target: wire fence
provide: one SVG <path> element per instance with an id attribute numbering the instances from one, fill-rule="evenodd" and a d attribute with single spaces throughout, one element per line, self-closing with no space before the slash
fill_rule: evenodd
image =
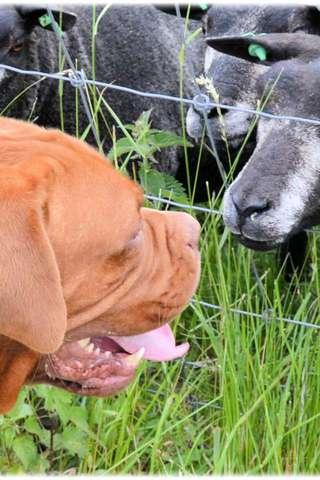
<path id="1" fill-rule="evenodd" d="M 161 93 L 145 92 L 122 86 L 112 83 L 103 82 L 86 78 L 85 74 L 82 70 L 70 69 L 68 76 L 61 73 L 53 73 L 36 70 L 26 70 L 0 63 L 0 68 L 20 74 L 35 76 L 58 80 L 68 82 L 73 86 L 79 88 L 84 85 L 88 85 L 107 88 L 105 89 L 115 90 L 143 97 L 157 99 L 179 103 L 183 103 L 193 107 L 200 112 L 204 111 L 208 113 L 214 108 L 237 111 L 271 119 L 284 120 L 305 123 L 320 126 L 320 120 L 296 116 L 275 114 L 256 109 L 252 109 L 238 106 L 230 105 L 218 102 L 214 102 L 205 94 L 196 95 L 194 99 L 190 99 L 168 95 Z M 91 113 L 89 119 L 91 119 Z"/>
<path id="2" fill-rule="evenodd" d="M 259 117 L 271 118 L 281 120 L 305 123 L 320 126 L 320 120 L 294 116 L 268 113 L 258 109 L 253 109 L 214 102 L 198 88 L 198 94 L 192 99 L 180 97 L 159 93 L 141 91 L 111 83 L 103 82 L 87 78 L 85 72 L 76 68 L 64 41 L 64 35 L 56 21 L 50 8 L 47 8 L 52 27 L 60 44 L 69 68 L 61 72 L 46 72 L 35 70 L 26 70 L 0 63 L 0 68 L 19 74 L 32 76 L 60 81 L 68 82 L 75 88 L 79 89 L 81 99 L 96 142 L 99 144 L 99 137 L 86 95 L 85 89 L 86 85 L 124 92 L 128 94 L 177 103 L 191 106 L 202 115 L 208 138 L 221 175 L 225 182 L 226 176 L 224 168 L 219 159 L 208 120 L 208 113 L 213 109 L 222 109 L 243 112 Z M 270 322 L 271 320 L 282 321 L 287 323 L 317 330 L 320 330 L 320 325 L 294 319 L 274 316 L 273 310 L 268 309 L 260 314 L 235 308 L 228 307 L 228 311 L 234 314 L 260 319 L 265 322 Z M 168 199 L 147 194 L 145 195 L 150 201 L 163 203 L 169 206 L 177 207 L 185 210 L 205 213 L 213 215 L 222 215 L 220 210 L 192 205 L 184 204 Z M 226 311 L 224 307 L 194 298 L 190 301 L 192 307 L 198 306 L 222 312 Z M 181 40 L 184 45 L 186 44 L 186 35 L 183 30 Z M 185 362 L 186 365 L 198 366 L 197 362 Z M 179 6 L 176 5 L 177 16 L 181 18 Z"/>

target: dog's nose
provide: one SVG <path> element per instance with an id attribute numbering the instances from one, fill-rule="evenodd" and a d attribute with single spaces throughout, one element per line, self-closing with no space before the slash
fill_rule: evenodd
<path id="1" fill-rule="evenodd" d="M 189 225 L 189 236 L 190 237 L 188 242 L 187 242 L 189 246 L 195 249 L 197 249 L 199 245 L 200 232 L 201 228 L 201 227 L 199 223 L 195 218 L 188 214 L 183 214 L 187 216 L 186 225 Z"/>
<path id="2" fill-rule="evenodd" d="M 267 199 L 253 194 L 245 196 L 240 196 L 234 193 L 231 193 L 231 198 L 239 218 L 239 226 L 243 225 L 250 216 L 250 220 L 254 220 L 257 216 L 266 211 L 270 209 L 271 205 L 270 201 Z"/>
<path id="3" fill-rule="evenodd" d="M 201 228 L 200 224 L 197 220 L 187 213 L 183 212 L 166 212 L 167 217 L 173 229 L 179 231 L 179 236 L 185 244 L 194 249 L 197 250 L 199 245 L 200 232 Z"/>
<path id="4" fill-rule="evenodd" d="M 144 217 L 155 226 L 166 226 L 167 230 L 176 240 L 180 245 L 180 242 L 197 250 L 199 242 L 201 226 L 198 221 L 189 214 L 184 212 L 170 211 L 159 211 L 147 208 L 142 208 L 141 210 Z"/>

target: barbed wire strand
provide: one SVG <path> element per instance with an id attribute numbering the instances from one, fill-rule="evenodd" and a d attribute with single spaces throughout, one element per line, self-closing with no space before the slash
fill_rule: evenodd
<path id="1" fill-rule="evenodd" d="M 315 324 L 308 322 L 301 321 L 289 318 L 281 317 L 273 317 L 269 309 L 261 314 L 256 313 L 230 307 L 228 311 L 235 314 L 253 317 L 254 318 L 262 319 L 263 321 L 268 322 L 272 319 L 276 320 L 280 322 L 282 321 L 286 323 L 290 323 L 296 325 L 319 330 L 320 329 L 320 325 Z M 200 305 L 206 308 L 222 311 L 225 311 L 225 309 L 219 305 L 214 304 L 210 303 L 200 300 L 196 299 L 192 299 L 190 303 L 193 305 Z"/>
<path id="2" fill-rule="evenodd" d="M 205 213 L 220 215 L 222 214 L 219 210 L 203 207 L 184 204 L 167 199 L 165 199 L 148 194 L 146 194 L 145 197 L 155 202 L 164 203 L 173 206 L 181 208 L 185 210 L 189 210 L 188 209 Z"/>
<path id="3" fill-rule="evenodd" d="M 94 120 L 91 114 L 90 109 L 86 95 L 84 90 L 84 86 L 86 82 L 86 78 L 84 70 L 78 71 L 75 66 L 67 48 L 64 41 L 64 34 L 61 30 L 53 15 L 51 8 L 47 7 L 47 11 L 51 21 L 52 27 L 60 45 L 61 45 L 63 51 L 66 59 L 72 71 L 74 77 L 73 81 L 78 83 L 75 84 L 79 89 L 80 94 L 83 105 L 96 142 L 98 147 L 100 145 L 100 141 L 98 133 L 95 124 Z"/>
<path id="4" fill-rule="evenodd" d="M 176 102 L 183 102 L 188 105 L 200 108 L 203 106 L 193 99 L 181 98 L 169 95 L 158 93 L 144 92 L 127 87 L 120 86 L 118 85 L 85 78 L 83 82 L 89 85 L 105 87 L 103 88 L 116 90 L 143 97 L 159 99 Z M 206 107 L 218 108 L 242 112 L 267 118 L 288 121 L 292 121 L 310 124 L 313 125 L 320 125 L 320 120 L 287 115 L 274 114 L 238 106 L 233 106 L 217 102 L 210 101 L 210 103 L 205 103 Z M 62 80 L 73 84 L 73 79 L 62 74 L 45 72 L 33 70 L 26 70 L 0 63 L 0 68 L 20 74 L 27 75 L 49 78 L 57 80 Z M 82 74 L 77 70 L 78 75 Z M 73 86 L 78 87 L 78 84 Z"/>

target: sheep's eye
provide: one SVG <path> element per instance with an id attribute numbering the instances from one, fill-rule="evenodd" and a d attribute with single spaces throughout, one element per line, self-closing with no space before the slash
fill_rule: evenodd
<path id="1" fill-rule="evenodd" d="M 294 33 L 304 33 L 306 30 L 304 26 L 305 25 L 298 25 L 300 26 L 296 26 L 294 29 L 293 28 L 291 32 Z"/>
<path id="2" fill-rule="evenodd" d="M 18 53 L 22 50 L 24 45 L 23 42 L 18 42 L 20 43 L 17 43 L 13 46 L 10 48 L 10 53 Z"/>
<path id="3" fill-rule="evenodd" d="M 201 22 L 201 23 L 202 32 L 205 36 L 208 30 L 208 16 L 209 15 L 205 14 L 202 19 Z"/>

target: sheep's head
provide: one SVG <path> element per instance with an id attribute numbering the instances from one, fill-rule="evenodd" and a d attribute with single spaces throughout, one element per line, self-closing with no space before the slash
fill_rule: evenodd
<path id="1" fill-rule="evenodd" d="M 17 6 L 5 5 L 0 8 L 0 64 L 21 68 L 25 68 L 27 60 L 25 49 L 28 44 L 30 33 L 37 28 L 52 29 L 50 18 L 47 13 L 46 8 L 40 8 L 40 6 Z M 73 27 L 76 20 L 76 14 L 62 10 L 51 10 L 56 21 L 61 25 L 63 30 L 67 30 Z M 0 68 L 0 82 L 7 74 L 6 69 Z"/>
<path id="2" fill-rule="evenodd" d="M 212 38 L 207 41 L 217 49 L 252 62 L 262 62 L 266 67 L 266 72 L 260 76 L 257 85 L 258 94 L 269 91 L 269 98 L 264 111 L 270 114 L 311 119 L 311 123 L 300 122 L 296 120 L 259 117 L 257 129 L 257 145 L 247 164 L 226 192 L 224 202 L 224 219 L 226 224 L 242 243 L 251 248 L 262 250 L 269 249 L 285 241 L 299 230 L 320 223 L 320 163 L 319 159 L 320 143 L 320 127 L 319 123 L 320 103 L 320 36 L 300 34 L 273 34 L 251 37 Z M 263 49 L 265 59 L 260 59 L 252 54 L 251 44 Z"/>
<path id="3" fill-rule="evenodd" d="M 240 56 L 229 56 L 224 48 L 217 49 L 210 41 L 210 37 L 220 38 L 227 35 L 243 35 L 251 32 L 260 33 L 302 32 L 320 34 L 320 13 L 315 7 L 307 6 L 244 5 L 212 5 L 203 19 L 203 31 L 207 39 L 207 47 L 204 60 L 204 72 L 207 79 L 211 80 L 219 97 L 220 103 L 250 109 L 254 109 L 260 97 L 256 87 L 256 82 L 262 73 L 266 71 L 266 67 L 259 62 L 254 63 L 246 61 Z M 215 107 L 208 115 L 208 120 L 220 159 L 227 165 L 229 164 L 225 138 L 228 144 L 228 148 L 231 159 L 234 160 L 247 135 L 249 127 L 253 120 L 253 115 L 245 111 L 223 109 L 219 112 Z M 202 115 L 192 107 L 188 110 L 187 121 L 187 131 L 192 138 L 200 139 L 202 135 L 204 126 Z M 255 143 L 254 131 L 241 154 L 241 164 L 245 163 L 252 153 Z"/>

